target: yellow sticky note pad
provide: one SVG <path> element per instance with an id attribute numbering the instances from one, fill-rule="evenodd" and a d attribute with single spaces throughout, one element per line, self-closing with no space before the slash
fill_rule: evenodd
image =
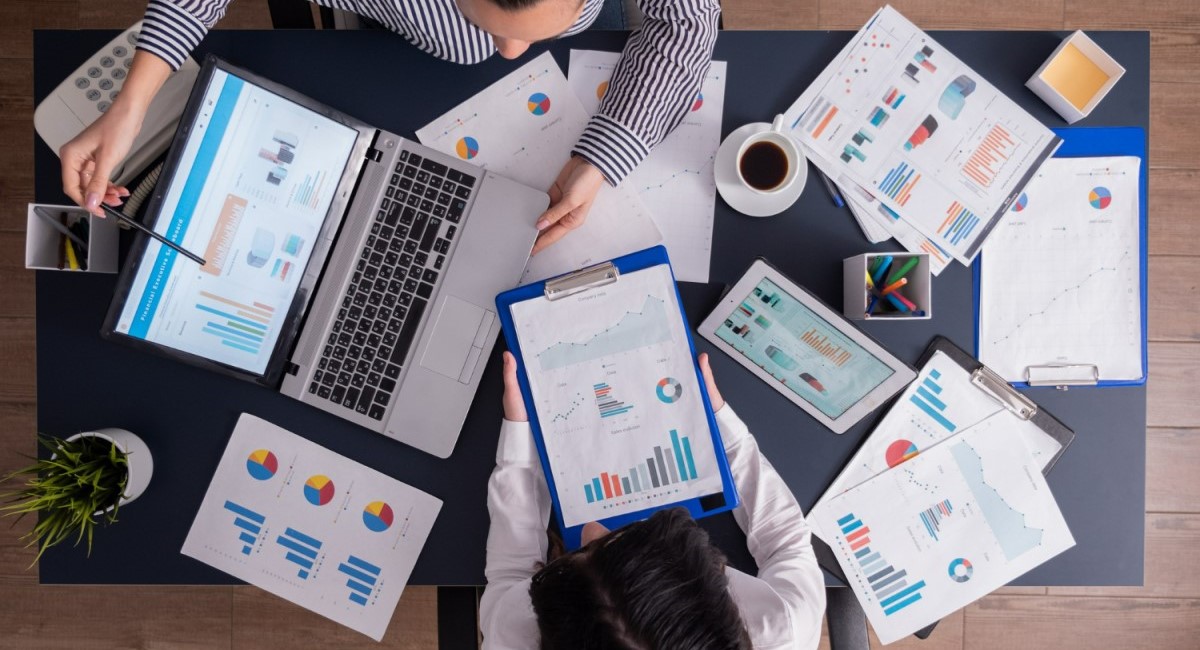
<path id="1" fill-rule="evenodd" d="M 1104 70 L 1072 43 L 1068 43 L 1046 67 L 1039 76 L 1079 110 L 1083 111 L 1090 101 L 1104 86 L 1111 78 Z"/>

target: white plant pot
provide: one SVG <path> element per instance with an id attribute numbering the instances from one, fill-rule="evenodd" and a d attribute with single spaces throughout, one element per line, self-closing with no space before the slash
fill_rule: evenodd
<path id="1" fill-rule="evenodd" d="M 139 436 L 127 430 L 116 428 L 103 428 L 95 431 L 76 434 L 65 440 L 69 442 L 83 437 L 97 437 L 110 441 L 120 451 L 127 455 L 127 476 L 125 491 L 119 503 L 123 506 L 137 499 L 147 489 L 153 474 L 153 459 L 148 446 Z M 116 506 L 111 506 L 103 511 L 94 514 L 99 515 L 111 510 Z"/>

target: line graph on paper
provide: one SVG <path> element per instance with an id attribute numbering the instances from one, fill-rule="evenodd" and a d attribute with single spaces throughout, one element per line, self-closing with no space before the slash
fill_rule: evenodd
<path id="1" fill-rule="evenodd" d="M 1026 188 L 1024 201 L 1001 221 L 987 242 L 981 260 L 979 331 L 980 359 L 1010 381 L 1023 381 L 1028 367 L 1062 365 L 1096 365 L 1102 379 L 1130 379 L 1142 376 L 1142 316 L 1141 235 L 1139 227 L 1138 174 L 1140 160 L 1133 158 L 1097 158 L 1093 159 L 1050 159 Z M 1096 201 L 1097 188 L 1112 196 L 1109 202 Z"/>

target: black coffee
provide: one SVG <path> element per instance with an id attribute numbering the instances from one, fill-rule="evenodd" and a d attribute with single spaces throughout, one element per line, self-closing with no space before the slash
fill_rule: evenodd
<path id="1" fill-rule="evenodd" d="M 741 158 L 739 164 L 741 175 L 750 186 L 756 189 L 764 191 L 771 190 L 779 186 L 787 177 L 789 170 L 788 158 L 786 153 L 779 145 L 769 141 L 761 141 L 753 144 L 746 149 Z"/>

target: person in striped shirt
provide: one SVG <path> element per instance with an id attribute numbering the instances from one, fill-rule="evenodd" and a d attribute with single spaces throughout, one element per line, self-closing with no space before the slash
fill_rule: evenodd
<path id="1" fill-rule="evenodd" d="M 540 251 L 583 223 L 602 182 L 617 186 L 686 115 L 708 69 L 716 39 L 720 12 L 718 0 L 637 0 L 645 20 L 630 36 L 598 112 L 592 117 L 551 189 L 551 207 L 536 220 L 541 232 L 533 252 Z M 61 149 L 63 192 L 97 216 L 104 216 L 99 204 L 119 205 L 128 191 L 109 182 L 111 172 L 129 152 L 151 101 L 166 79 L 224 14 L 230 0 L 150 0 L 133 64 L 122 91 L 106 113 Z M 463 64 L 479 63 L 495 53 L 510 60 L 520 57 L 534 42 L 576 34 L 593 25 L 606 0 L 313 0 L 318 4 L 357 13 L 399 34 L 420 49 L 439 58 Z"/>

